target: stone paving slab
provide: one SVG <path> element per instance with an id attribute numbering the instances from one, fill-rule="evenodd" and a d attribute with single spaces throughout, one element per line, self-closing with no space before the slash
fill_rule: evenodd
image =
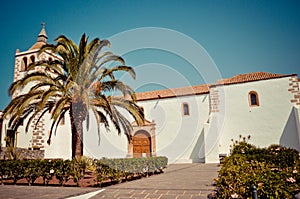
<path id="1" fill-rule="evenodd" d="M 88 198 L 93 199 L 105 198 L 112 199 L 133 199 L 131 198 L 140 199 L 144 198 L 155 199 L 206 199 L 208 194 L 215 188 L 213 185 L 213 179 L 217 177 L 218 171 L 221 168 L 216 164 L 202 164 L 196 163 L 194 164 L 181 164 L 169 165 L 165 172 L 165 173 L 148 177 L 133 181 L 106 187 L 105 186 L 104 191 Z M 83 195 L 84 194 L 101 190 L 101 188 L 87 188 L 65 187 L 24 186 L 16 185 L 0 185 L 0 198 L 11 199 L 60 199 Z M 78 198 L 83 199 L 87 199 L 86 195 Z"/>
<path id="2" fill-rule="evenodd" d="M 0 185 L 0 198 L 3 199 L 64 199 L 69 197 L 76 196 L 88 193 L 92 191 L 95 191 L 100 189 L 90 188 L 66 187 L 36 186 L 32 186 L 10 185 Z"/>
<path id="3" fill-rule="evenodd" d="M 142 179 L 124 183 L 108 187 L 102 192 L 91 198 L 93 199 L 104 198 L 113 198 L 117 199 L 128 198 L 143 199 L 147 198 L 164 199 L 206 199 L 208 194 L 212 192 L 216 188 L 213 186 L 214 180 L 217 176 L 220 168 L 217 164 L 198 164 L 178 164 L 170 165 L 163 175 L 161 174 Z"/>

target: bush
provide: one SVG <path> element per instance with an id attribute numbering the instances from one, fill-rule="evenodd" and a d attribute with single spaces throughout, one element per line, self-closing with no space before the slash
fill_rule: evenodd
<path id="1" fill-rule="evenodd" d="M 9 174 L 8 178 L 13 179 L 13 183 L 16 184 L 18 180 L 23 178 L 25 173 L 25 168 L 26 168 L 23 160 L 8 160 L 8 164 L 7 165 L 9 168 Z"/>
<path id="2" fill-rule="evenodd" d="M 69 180 L 72 173 L 72 168 L 71 163 L 73 163 L 69 160 L 55 160 L 57 161 L 53 161 L 55 170 L 54 173 L 55 173 L 55 177 L 58 179 L 59 183 L 61 186 L 63 185 Z"/>
<path id="3" fill-rule="evenodd" d="M 42 171 L 40 166 L 41 162 L 42 161 L 38 159 L 36 160 L 32 159 L 34 160 L 22 160 L 22 166 L 24 169 L 23 177 L 26 178 L 27 181 L 29 186 L 33 184 L 36 179 L 41 175 Z"/>
<path id="4" fill-rule="evenodd" d="M 82 157 L 71 160 L 60 160 L 62 159 L 44 160 L 37 159 L 29 160 L 0 160 L 0 181 L 2 185 L 4 180 L 12 180 L 15 185 L 19 179 L 26 178 L 28 185 L 32 185 L 38 177 L 43 177 L 43 184 L 46 185 L 55 177 L 59 181 L 59 185 L 64 186 L 71 178 L 79 187 L 79 181 L 83 178 L 85 173 L 89 172 L 97 176 L 96 181 L 100 186 L 103 181 L 109 180 L 112 182 L 120 182 L 123 180 L 127 180 L 128 177 L 137 175 L 142 176 L 147 176 L 155 172 L 161 172 L 167 165 L 167 158 L 163 157 L 140 158 L 118 159 L 110 159 L 94 160 L 90 158 Z"/>
<path id="5" fill-rule="evenodd" d="M 121 182 L 123 178 L 125 181 L 129 177 L 140 176 L 138 177 L 146 176 L 163 171 L 163 170 L 167 165 L 167 161 L 168 161 L 166 157 L 152 157 L 148 158 L 136 158 L 114 159 L 102 159 L 97 161 L 96 164 L 97 183 L 101 186 L 102 183 L 108 180 L 112 182 Z"/>
<path id="6" fill-rule="evenodd" d="M 217 186 L 219 189 L 218 194 L 218 198 L 251 198 L 251 188 L 254 184 L 257 188 L 258 198 L 262 198 L 266 199 L 271 198 L 294 198 L 294 196 L 300 189 L 300 177 L 299 170 L 300 162 L 298 153 L 296 150 L 287 148 L 277 145 L 273 145 L 267 148 L 258 148 L 253 145 L 249 144 L 244 137 L 243 140 L 234 142 L 230 156 L 225 158 L 222 167 L 216 180 Z"/>
<path id="7" fill-rule="evenodd" d="M 43 183 L 44 185 L 48 185 L 51 180 L 52 180 L 55 174 L 55 167 L 54 160 L 41 160 L 40 163 L 41 173 L 40 175 L 43 179 Z"/>

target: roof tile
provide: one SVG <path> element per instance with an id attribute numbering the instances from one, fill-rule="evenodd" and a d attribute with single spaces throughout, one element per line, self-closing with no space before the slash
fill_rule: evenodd
<path id="1" fill-rule="evenodd" d="M 254 81 L 270 79 L 283 77 L 287 76 L 291 76 L 290 75 L 276 74 L 265 72 L 254 72 L 252 73 L 244 74 L 240 74 L 232 77 L 230 78 L 218 80 L 216 83 L 216 85 L 224 84 L 224 85 L 242 83 Z"/>
<path id="2" fill-rule="evenodd" d="M 164 98 L 168 98 L 182 96 L 195 95 L 209 93 L 209 87 L 211 86 L 226 85 L 242 83 L 263 80 L 278 78 L 292 76 L 296 75 L 295 74 L 289 75 L 280 74 L 276 74 L 265 72 L 255 72 L 251 73 L 245 74 L 240 74 L 229 78 L 218 80 L 215 84 L 209 85 L 205 84 L 201 85 L 178 88 L 161 90 L 159 90 L 136 93 L 137 99 L 139 101 L 155 99 Z"/>
<path id="3" fill-rule="evenodd" d="M 146 92 L 136 93 L 137 99 L 138 101 L 155 99 L 162 98 L 168 98 L 181 96 L 194 95 L 208 93 L 209 91 L 209 86 L 205 84 L 203 85 L 191 86 L 187 87 L 177 88 L 161 90 L 150 91 Z"/>

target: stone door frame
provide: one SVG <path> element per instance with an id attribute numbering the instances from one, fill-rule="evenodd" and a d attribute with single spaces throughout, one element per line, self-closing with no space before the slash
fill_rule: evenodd
<path id="1" fill-rule="evenodd" d="M 133 129 L 132 134 L 133 137 L 138 133 L 142 131 L 142 132 L 146 132 L 150 137 L 150 145 L 151 149 L 150 153 L 150 157 L 155 157 L 156 155 L 156 140 L 155 127 L 156 125 L 154 121 L 150 122 L 149 121 L 145 121 L 145 124 L 142 126 L 137 126 L 136 123 L 133 123 L 132 125 Z M 129 158 L 133 158 L 133 143 L 132 141 L 128 143 L 128 147 L 127 156 Z"/>

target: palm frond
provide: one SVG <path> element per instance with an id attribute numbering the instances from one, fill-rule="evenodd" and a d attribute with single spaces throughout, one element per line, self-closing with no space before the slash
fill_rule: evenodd
<path id="1" fill-rule="evenodd" d="M 140 107 L 132 101 L 121 98 L 116 98 L 116 97 L 111 99 L 111 103 L 112 105 L 120 107 L 126 110 L 135 120 L 139 126 L 144 124 L 144 113 Z"/>
<path id="2" fill-rule="evenodd" d="M 91 109 L 97 120 L 98 136 L 100 142 L 100 127 L 102 123 L 107 130 L 109 130 L 111 122 L 119 134 L 123 131 L 130 141 L 132 128 L 128 119 L 118 109 L 126 109 L 137 123 L 142 126 L 144 119 L 143 111 L 135 104 L 136 100 L 135 93 L 132 88 L 123 82 L 115 79 L 118 72 L 129 73 L 134 80 L 136 75 L 132 67 L 126 66 L 123 58 L 108 51 L 101 52 L 104 47 L 110 47 L 110 41 L 96 38 L 89 42 L 89 38 L 83 33 L 78 46 L 73 41 L 65 36 L 61 35 L 55 39 L 56 44 L 46 44 L 39 50 L 38 57 L 43 53 L 47 54 L 51 54 L 58 59 L 51 61 L 37 61 L 29 65 L 27 72 L 24 72 L 24 77 L 13 83 L 9 89 L 9 94 L 12 95 L 18 91 L 17 95 L 4 110 L 4 117 L 9 117 L 9 128 L 17 129 L 21 121 L 27 118 L 26 133 L 36 117 L 35 127 L 48 112 L 51 116 L 51 124 L 49 137 L 47 143 L 49 143 L 53 134 L 57 131 L 59 123 L 69 110 L 72 126 L 72 133 L 76 133 L 77 129 L 73 127 L 72 103 L 77 101 L 80 106 L 78 110 L 80 117 L 80 122 L 86 120 L 86 128 L 89 129 L 89 111 Z M 120 91 L 122 94 L 121 98 L 111 97 L 111 91 Z"/>

